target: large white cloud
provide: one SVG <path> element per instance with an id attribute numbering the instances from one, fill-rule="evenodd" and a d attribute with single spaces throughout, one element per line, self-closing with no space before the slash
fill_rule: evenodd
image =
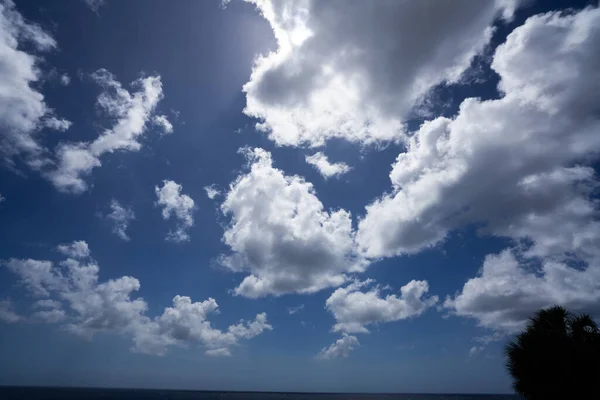
<path id="1" fill-rule="evenodd" d="M 371 258 L 416 252 L 440 242 L 454 229 L 470 225 L 478 226 L 480 233 L 510 238 L 519 246 L 486 259 L 481 275 L 470 280 L 458 294 L 445 303 L 457 314 L 477 318 L 482 326 L 509 331 L 522 325 L 525 318 L 537 308 L 554 304 L 563 304 L 575 310 L 596 312 L 600 285 L 600 228 L 598 200 L 593 195 L 599 183 L 592 165 L 597 158 L 600 145 L 600 51 L 600 9 L 591 7 L 575 13 L 551 13 L 532 17 L 511 33 L 494 54 L 492 67 L 501 78 L 499 85 L 503 97 L 497 100 L 466 99 L 454 119 L 440 118 L 424 123 L 411 140 L 407 152 L 399 155 L 390 174 L 393 190 L 367 207 L 367 215 L 359 224 L 357 239 L 361 249 Z"/>
<path id="2" fill-rule="evenodd" d="M 441 117 L 423 124 L 410 141 L 406 152 L 399 155 L 390 175 L 394 190 L 367 207 L 367 216 L 359 223 L 358 240 L 362 249 L 371 257 L 390 256 L 415 252 L 439 242 L 453 229 L 472 223 L 479 224 L 483 232 L 533 241 L 535 254 L 546 255 L 590 246 L 584 235 L 593 228 L 594 203 L 588 198 L 594 179 L 594 170 L 583 165 L 596 156 L 600 143 L 600 122 L 596 105 L 600 97 L 599 10 L 588 9 L 574 15 L 550 14 L 532 17 L 522 26 L 513 31 L 495 53 L 492 68 L 501 76 L 500 89 L 505 93 L 501 99 L 486 101 L 471 98 L 463 102 L 457 116 L 452 119 Z"/>
<path id="3" fill-rule="evenodd" d="M 16 167 L 15 158 L 19 157 L 32 168 L 39 168 L 48 162 L 45 150 L 36 137 L 44 125 L 62 130 L 71 122 L 53 117 L 53 110 L 45 103 L 43 95 L 36 86 L 43 77 L 39 67 L 39 54 L 58 47 L 54 38 L 37 25 L 25 20 L 15 7 L 13 1 L 7 0 L 0 3 L 0 56 L 2 63 L 0 70 L 0 131 L 0 158 L 11 167 Z M 50 117 L 46 125 L 42 119 L 46 116 Z"/>
<path id="4" fill-rule="evenodd" d="M 409 1 L 382 0 L 375 3 L 368 1 L 319 1 L 303 0 L 284 2 L 264 0 L 253 0 L 260 13 L 271 24 L 279 49 L 257 58 L 250 80 L 244 87 L 247 97 L 245 114 L 262 119 L 257 128 L 263 130 L 279 145 L 322 145 L 328 138 L 337 137 L 365 143 L 401 139 L 405 121 L 413 108 L 425 99 L 429 91 L 438 84 L 457 82 L 468 67 L 474 55 L 481 51 L 490 39 L 494 20 L 499 17 L 511 17 L 516 1 L 506 0 L 491 1 L 465 0 L 447 2 L 431 0 Z"/>
<path id="5" fill-rule="evenodd" d="M 336 289 L 326 301 L 326 309 L 331 312 L 336 320 L 333 330 L 338 332 L 353 333 L 369 333 L 365 325 L 396 321 L 418 316 L 437 303 L 439 297 L 435 296 L 428 297 L 429 286 L 427 281 L 411 281 L 400 289 L 400 296 L 389 294 L 382 298 L 381 289 L 378 285 L 366 292 L 360 291 L 361 287 L 369 286 L 373 282 L 369 280 L 362 282 L 355 282 L 345 287 Z"/>
<path id="6" fill-rule="evenodd" d="M 165 354 L 169 345 L 186 346 L 192 344 L 200 344 L 209 355 L 230 355 L 232 348 L 238 345 L 240 340 L 249 339 L 272 329 L 265 313 L 260 313 L 251 321 L 244 321 L 231 325 L 224 331 L 212 327 L 207 318 L 209 314 L 217 312 L 218 305 L 214 299 L 194 303 L 186 296 L 175 296 L 172 307 L 167 307 L 161 315 L 154 318 L 147 316 L 148 305 L 144 299 L 132 297 L 140 288 L 140 283 L 136 278 L 125 276 L 99 283 L 99 266 L 89 255 L 89 251 L 83 252 L 74 249 L 88 249 L 86 242 L 78 241 L 60 247 L 65 255 L 75 255 L 78 259 L 68 258 L 58 264 L 48 261 L 12 259 L 0 262 L 19 277 L 19 281 L 29 294 L 39 299 L 32 306 L 37 310 L 28 317 L 19 316 L 9 300 L 0 301 L 0 320 L 9 323 L 28 320 L 34 322 L 59 323 L 70 333 L 90 339 L 95 335 L 103 332 L 123 334 L 132 338 L 134 343 L 133 350 L 153 354 Z"/>
<path id="7" fill-rule="evenodd" d="M 183 187 L 172 180 L 165 180 L 162 187 L 155 186 L 155 191 L 157 198 L 157 205 L 163 209 L 161 211 L 163 219 L 167 220 L 173 217 L 177 220 L 177 227 L 175 231 L 170 231 L 167 236 L 167 240 L 175 242 L 180 242 L 189 241 L 189 235 L 187 231 L 194 225 L 193 213 L 195 212 L 196 207 L 193 199 L 187 195 L 181 193 Z"/>
<path id="8" fill-rule="evenodd" d="M 119 83 L 112 74 L 101 68 L 92 75 L 93 80 L 102 87 L 103 91 L 97 99 L 97 106 L 115 121 L 113 127 L 105 129 L 93 142 L 63 143 L 57 148 L 58 167 L 46 174 L 57 189 L 67 192 L 76 193 L 83 193 L 87 188 L 87 184 L 84 179 L 93 169 L 101 165 L 100 157 L 104 154 L 119 151 L 138 151 L 141 147 L 139 139 L 145 132 L 149 121 L 151 121 L 156 106 L 163 97 L 163 90 L 160 76 L 141 77 L 132 83 L 132 87 L 137 90 L 132 94 Z"/>
<path id="9" fill-rule="evenodd" d="M 224 234 L 223 239 L 233 253 L 222 258 L 223 265 L 234 271 L 250 273 L 235 290 L 236 294 L 254 298 L 269 295 L 279 295 L 287 293 L 311 293 L 329 287 L 339 286 L 347 280 L 347 274 L 364 270 L 366 263 L 356 253 L 350 213 L 344 210 L 326 211 L 314 192 L 313 186 L 298 176 L 287 176 L 280 170 L 273 167 L 270 153 L 262 149 L 246 150 L 250 165 L 249 172 L 240 176 L 232 183 L 221 208 L 226 215 L 231 215 L 231 221 Z"/>

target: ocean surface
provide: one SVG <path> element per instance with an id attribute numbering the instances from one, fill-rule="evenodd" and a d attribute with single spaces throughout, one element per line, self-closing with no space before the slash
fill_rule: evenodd
<path id="1" fill-rule="evenodd" d="M 49 400 L 102 399 L 111 400 L 122 399 L 145 400 L 189 400 L 193 399 L 204 400 L 519 400 L 519 396 L 509 395 L 471 395 L 449 394 L 377 394 L 287 393 L 259 392 L 220 392 L 198 391 L 162 390 L 130 389 L 102 389 L 80 388 L 44 388 L 22 387 L 0 387 L 0 400 Z"/>

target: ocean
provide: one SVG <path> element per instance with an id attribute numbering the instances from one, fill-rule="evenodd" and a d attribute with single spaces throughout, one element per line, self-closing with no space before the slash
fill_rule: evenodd
<path id="1" fill-rule="evenodd" d="M 519 396 L 509 395 L 472 395 L 450 394 L 371 394 L 317 393 L 284 393 L 262 392 L 225 392 L 169 390 L 122 389 L 70 388 L 7 387 L 0 387 L 0 400 L 77 400 L 81 399 L 104 400 L 129 399 L 134 400 L 255 400 L 519 400 Z"/>

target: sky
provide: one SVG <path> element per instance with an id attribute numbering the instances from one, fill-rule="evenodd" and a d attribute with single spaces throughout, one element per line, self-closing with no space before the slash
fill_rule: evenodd
<path id="1" fill-rule="evenodd" d="M 110 0 L 1 1 L 0 6 L 0 360 L 0 385 L 127 387 L 260 391 L 509 393 L 512 385 L 504 367 L 503 346 L 538 308 L 559 304 L 575 312 L 600 316 L 600 240 L 598 160 L 600 143 L 600 10 L 597 1 L 460 0 L 456 1 L 208 1 Z"/>

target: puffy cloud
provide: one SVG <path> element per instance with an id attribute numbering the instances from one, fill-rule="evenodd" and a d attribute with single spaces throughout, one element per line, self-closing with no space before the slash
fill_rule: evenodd
<path id="1" fill-rule="evenodd" d="M 207 185 L 209 186 L 205 186 L 204 189 L 206 192 L 208 198 L 212 200 L 221 195 L 221 192 L 214 186 L 216 185 Z"/>
<path id="2" fill-rule="evenodd" d="M 175 231 L 170 231 L 167 236 L 167 240 L 175 242 L 180 242 L 189 241 L 189 235 L 187 232 L 194 224 L 193 214 L 196 209 L 193 199 L 187 195 L 181 193 L 182 186 L 173 181 L 168 180 L 164 180 L 162 187 L 155 186 L 155 192 L 157 196 L 157 205 L 162 207 L 162 215 L 163 219 L 168 220 L 173 216 L 177 221 L 177 227 Z"/>
<path id="3" fill-rule="evenodd" d="M 172 134 L 174 129 L 173 126 L 170 122 L 165 115 L 158 115 L 153 118 L 153 121 L 154 125 L 161 127 L 165 135 L 166 134 Z"/>
<path id="4" fill-rule="evenodd" d="M 112 221 L 113 225 L 112 232 L 123 240 L 127 241 L 131 240 L 127 234 L 126 231 L 130 222 L 135 219 L 135 214 L 131 208 L 126 208 L 121 205 L 116 199 L 112 199 L 109 206 L 111 211 L 110 213 L 106 215 L 106 218 Z"/>
<path id="5" fill-rule="evenodd" d="M 10 299 L 0 300 L 0 322 L 9 323 L 15 323 L 21 321 L 23 318 L 14 311 L 14 307 Z"/>
<path id="6" fill-rule="evenodd" d="M 505 0 L 491 1 L 467 0 L 444 2 L 432 0 L 414 1 L 378 1 L 376 7 L 369 1 L 328 1 L 304 0 L 285 2 L 254 0 L 256 7 L 271 26 L 279 48 L 258 58 L 249 81 L 243 88 L 247 95 L 245 114 L 261 119 L 256 128 L 266 132 L 279 145 L 297 146 L 301 145 L 320 146 L 329 138 L 337 137 L 364 143 L 402 139 L 405 121 L 414 107 L 425 100 L 430 89 L 441 83 L 451 83 L 459 81 L 463 72 L 470 66 L 472 58 L 484 48 L 491 36 L 493 22 L 499 17 L 511 18 L 516 1 Z"/>
<path id="7" fill-rule="evenodd" d="M 349 356 L 350 352 L 360 345 L 358 339 L 354 336 L 343 333 L 342 337 L 328 347 L 322 349 L 320 353 L 317 356 L 318 359 L 322 359 L 345 358 Z"/>
<path id="8" fill-rule="evenodd" d="M 70 76 L 66 73 L 65 73 L 60 76 L 60 81 L 63 86 L 67 86 L 70 84 L 71 80 Z"/>
<path id="9" fill-rule="evenodd" d="M 61 253 L 71 258 L 79 259 L 87 257 L 90 255 L 90 251 L 87 242 L 83 241 L 75 241 L 68 244 L 62 244 L 57 246 L 57 250 Z"/>
<path id="10" fill-rule="evenodd" d="M 91 339 L 100 332 L 116 333 L 131 337 L 134 343 L 133 350 L 153 354 L 165 354 L 168 346 L 198 344 L 203 347 L 208 355 L 230 355 L 232 350 L 242 340 L 250 339 L 272 329 L 265 313 L 257 314 L 253 321 L 244 321 L 231 325 L 224 331 L 212 327 L 208 319 L 209 314 L 218 312 L 218 304 L 211 298 L 202 302 L 193 302 L 186 296 L 175 296 L 172 307 L 167 307 L 161 315 L 153 318 L 146 315 L 148 308 L 146 300 L 132 297 L 140 288 L 140 283 L 136 278 L 125 276 L 99 283 L 99 267 L 93 259 L 86 257 L 85 262 L 70 257 L 56 265 L 49 261 L 11 259 L 1 262 L 19 277 L 20 281 L 30 294 L 41 298 L 32 305 L 36 310 L 29 319 L 34 322 L 60 323 L 66 331 L 84 338 Z M 16 322 L 26 319 L 14 313 L 11 301 L 0 301 L 0 320 L 7 322 Z M 73 242 L 66 254 L 70 255 L 76 244 L 86 242 Z"/>
<path id="11" fill-rule="evenodd" d="M 355 282 L 344 288 L 337 288 L 326 301 L 326 309 L 334 315 L 336 323 L 332 330 L 348 333 L 368 333 L 367 325 L 375 323 L 396 321 L 421 315 L 424 311 L 436 304 L 438 300 L 437 296 L 426 297 L 429 290 L 428 281 L 411 281 L 400 289 L 400 296 L 389 294 L 385 297 L 381 297 L 381 288 L 377 286 L 367 292 L 361 292 L 360 288 L 372 284 L 371 279 L 363 282 Z"/>
<path id="12" fill-rule="evenodd" d="M 57 155 L 59 162 L 57 168 L 45 174 L 59 190 L 74 193 L 83 193 L 88 187 L 82 176 L 90 174 L 93 168 L 101 166 L 100 158 L 103 154 L 118 151 L 137 151 L 141 148 L 141 144 L 138 140 L 146 131 L 147 122 L 151 119 L 158 102 L 163 98 L 163 91 L 160 76 L 141 77 L 131 84 L 137 91 L 132 94 L 128 91 L 117 81 L 113 75 L 104 69 L 100 69 L 91 76 L 104 89 L 97 100 L 97 105 L 110 117 L 115 119 L 114 125 L 110 128 L 106 129 L 93 142 L 63 143 L 57 149 Z"/>
<path id="13" fill-rule="evenodd" d="M 512 251 L 508 249 L 499 254 L 486 256 L 480 275 L 466 282 L 461 291 L 454 296 L 446 299 L 444 305 L 457 315 L 476 319 L 480 326 L 507 333 L 512 333 L 522 328 L 530 316 L 538 309 L 558 304 L 562 305 L 571 310 L 589 312 L 596 316 L 600 316 L 600 266 L 598 258 L 585 269 L 575 268 L 564 262 L 553 260 L 545 260 L 540 264 L 526 258 L 521 264 Z"/>
<path id="14" fill-rule="evenodd" d="M 221 208 L 224 214 L 231 215 L 231 222 L 226 229 L 222 240 L 232 249 L 232 254 L 222 257 L 222 263 L 232 271 L 249 273 L 235 290 L 235 294 L 253 298 L 269 295 L 281 295 L 287 293 L 311 293 L 329 287 L 339 286 L 347 280 L 347 274 L 364 271 L 367 263 L 356 254 L 350 213 L 344 210 L 325 211 L 315 193 L 312 185 L 299 176 L 287 176 L 280 170 L 273 167 L 270 153 L 259 148 L 245 151 L 250 163 L 248 172 L 240 176 L 232 183 Z"/>
<path id="15" fill-rule="evenodd" d="M 327 158 L 325 154 L 321 152 L 318 152 L 313 155 L 305 157 L 307 163 L 314 166 L 325 179 L 333 177 L 338 177 L 350 171 L 351 167 L 344 163 L 330 163 Z"/>
<path id="16" fill-rule="evenodd" d="M 289 314 L 292 315 L 297 313 L 303 309 L 304 309 L 304 304 L 301 304 L 295 307 L 291 307 L 287 309 Z"/>
<path id="17" fill-rule="evenodd" d="M 573 252 L 584 258 L 597 251 L 594 239 L 598 231 L 596 202 L 588 197 L 597 184 L 593 168 L 584 166 L 598 156 L 600 122 L 596 105 L 600 99 L 600 33 L 600 9 L 589 8 L 574 14 L 551 13 L 532 17 L 508 36 L 505 43 L 498 47 L 493 58 L 492 67 L 501 78 L 499 88 L 505 96 L 496 100 L 483 101 L 473 98 L 464 100 L 456 117 L 452 119 L 440 117 L 424 123 L 408 143 L 408 151 L 399 155 L 390 174 L 393 190 L 368 206 L 365 218 L 360 221 L 357 237 L 361 249 L 370 257 L 390 256 L 417 252 L 442 241 L 451 230 L 472 224 L 480 226 L 480 232 L 533 242 L 529 254 L 547 257 Z"/>
<path id="18" fill-rule="evenodd" d="M 60 119 L 53 116 L 47 118 L 43 120 L 43 125 L 48 128 L 59 131 L 64 131 L 68 130 L 71 126 L 72 122 L 63 118 L 64 119 Z"/>
<path id="19" fill-rule="evenodd" d="M 3 62 L 0 72 L 0 128 L 2 132 L 0 139 L 0 157 L 10 166 L 14 166 L 14 158 L 20 155 L 29 166 L 37 168 L 45 162 L 44 148 L 39 144 L 36 135 L 41 125 L 41 119 L 52 112 L 45 102 L 44 97 L 34 86 L 40 81 L 42 75 L 38 66 L 40 59 L 37 53 L 51 50 L 56 47 L 56 41 L 38 25 L 26 21 L 16 9 L 12 1 L 8 0 L 0 3 L 0 52 Z"/>

